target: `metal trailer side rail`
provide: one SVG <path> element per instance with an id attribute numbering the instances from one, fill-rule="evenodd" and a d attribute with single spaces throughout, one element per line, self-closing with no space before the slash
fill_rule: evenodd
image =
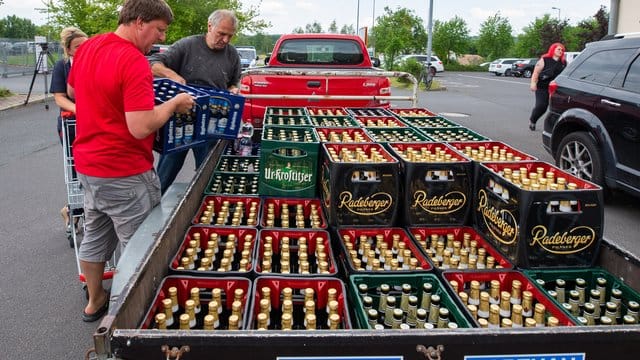
<path id="1" fill-rule="evenodd" d="M 359 100 L 412 101 L 412 107 L 417 107 L 417 101 L 418 81 L 412 74 L 404 72 L 394 71 L 370 70 L 324 70 L 302 69 L 283 69 L 265 67 L 261 68 L 248 69 L 242 72 L 242 76 L 251 75 L 279 75 L 302 76 L 324 76 L 327 87 L 330 77 L 345 77 L 350 76 L 373 77 L 384 77 L 407 78 L 412 84 L 412 95 L 408 96 L 378 95 L 306 95 L 282 94 L 241 94 L 248 99 L 279 99 L 312 100 Z"/>
<path id="2" fill-rule="evenodd" d="M 210 332 L 173 330 L 137 329 L 163 278 L 167 275 L 170 261 L 181 244 L 184 234 L 200 204 L 203 192 L 227 141 L 220 141 L 189 185 L 172 186 L 164 197 L 160 206 L 155 209 L 138 230 L 123 253 L 112 286 L 112 294 L 109 311 L 93 335 L 95 348 L 91 350 L 98 359 L 136 359 L 143 358 L 174 359 L 217 359 L 246 358 L 272 360 L 279 356 L 355 356 L 372 355 L 411 359 L 462 359 L 467 355 L 579 353 L 590 360 L 599 359 L 628 358 L 629 354 L 640 352 L 640 326 L 579 326 L 548 328 L 504 329 L 479 329 L 475 328 L 440 331 L 419 330 L 403 331 L 344 330 L 338 331 L 215 331 Z M 598 263 L 636 289 L 640 283 L 640 260 L 627 251 L 612 244 L 605 239 Z"/>

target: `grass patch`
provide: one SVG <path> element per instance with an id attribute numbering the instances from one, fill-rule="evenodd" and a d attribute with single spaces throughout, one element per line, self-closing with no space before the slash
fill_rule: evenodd
<path id="1" fill-rule="evenodd" d="M 410 89 L 412 88 L 412 84 L 410 82 L 401 80 L 397 78 L 390 78 L 391 86 L 394 87 L 406 89 Z M 431 88 L 428 90 L 425 89 L 424 83 L 420 83 L 418 87 L 419 90 L 428 91 L 438 91 L 442 89 L 442 87 L 438 80 L 434 78 L 432 82 Z"/>
<path id="2" fill-rule="evenodd" d="M 10 90 L 6 88 L 0 87 L 0 98 L 3 98 L 11 96 L 12 94 Z"/>

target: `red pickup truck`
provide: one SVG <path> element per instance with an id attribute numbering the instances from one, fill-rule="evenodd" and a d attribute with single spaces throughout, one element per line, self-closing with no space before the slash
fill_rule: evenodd
<path id="1" fill-rule="evenodd" d="M 381 99 L 374 99 L 373 96 L 390 96 L 390 80 L 384 76 L 376 76 L 382 70 L 375 68 L 364 43 L 359 36 L 340 34 L 288 34 L 280 37 L 276 43 L 266 66 L 249 70 L 241 79 L 240 94 L 246 97 L 242 120 L 250 121 L 257 127 L 261 127 L 266 106 L 284 106 L 288 107 L 317 106 L 367 107 L 389 107 L 389 101 Z"/>

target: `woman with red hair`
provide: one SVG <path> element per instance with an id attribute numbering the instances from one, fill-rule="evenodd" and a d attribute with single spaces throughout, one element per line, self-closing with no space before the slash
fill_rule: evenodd
<path id="1" fill-rule="evenodd" d="M 535 92 L 535 104 L 530 117 L 529 129 L 535 132 L 536 122 L 542 116 L 548 107 L 549 99 L 548 87 L 550 82 L 560 74 L 565 67 L 566 63 L 565 58 L 565 47 L 560 43 L 554 43 L 549 47 L 548 52 L 539 59 L 536 64 L 531 78 L 530 89 Z"/>

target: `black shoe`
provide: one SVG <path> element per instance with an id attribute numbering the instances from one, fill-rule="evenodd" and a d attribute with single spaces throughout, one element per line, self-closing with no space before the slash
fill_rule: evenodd
<path id="1" fill-rule="evenodd" d="M 535 131 L 536 127 L 536 124 L 535 123 L 531 123 L 529 124 L 529 128 L 531 131 Z"/>
<path id="2" fill-rule="evenodd" d="M 110 300 L 109 301 L 109 297 L 108 296 L 103 306 L 96 311 L 96 312 L 92 314 L 87 314 L 83 309 L 82 316 L 82 320 L 85 322 L 94 322 L 98 320 L 103 316 L 105 315 L 108 309 Z"/>

